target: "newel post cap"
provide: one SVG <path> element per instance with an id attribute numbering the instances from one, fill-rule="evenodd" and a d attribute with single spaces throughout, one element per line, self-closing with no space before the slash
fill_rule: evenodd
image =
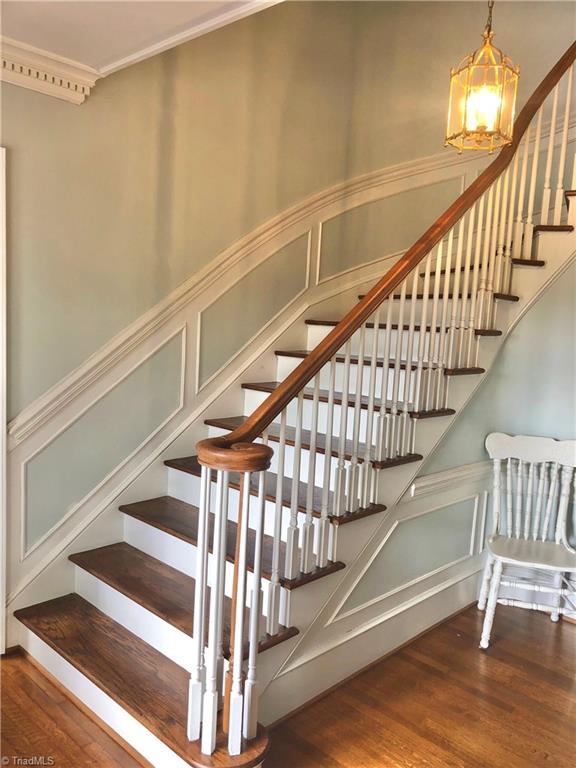
<path id="1" fill-rule="evenodd" d="M 197 453 L 200 464 L 215 470 L 245 472 L 257 472 L 266 470 L 270 467 L 273 451 L 271 447 L 259 443 L 241 442 L 229 444 L 227 437 L 206 439 L 197 443 Z"/>

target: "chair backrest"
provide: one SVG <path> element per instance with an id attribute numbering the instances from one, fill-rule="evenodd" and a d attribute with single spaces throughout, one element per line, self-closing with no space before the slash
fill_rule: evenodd
<path id="1" fill-rule="evenodd" d="M 510 537 L 555 542 L 573 551 L 568 542 L 567 531 L 568 510 L 574 504 L 576 485 L 576 441 L 558 441 L 553 439 L 529 436 L 512 436 L 501 433 L 490 433 L 486 439 L 486 448 L 493 462 L 493 532 Z"/>

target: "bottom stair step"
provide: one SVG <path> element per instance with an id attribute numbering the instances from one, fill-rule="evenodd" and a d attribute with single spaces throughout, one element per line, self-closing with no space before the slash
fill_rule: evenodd
<path id="1" fill-rule="evenodd" d="M 70 561 L 157 616 L 191 637 L 192 633 L 195 590 L 195 580 L 190 577 L 124 542 L 70 555 Z M 298 634 L 296 627 L 281 627 L 279 632 L 273 636 L 265 633 L 263 618 L 259 652 L 265 650 Z M 230 637 L 231 599 L 225 597 L 223 613 L 223 635 L 224 655 L 228 657 Z M 209 626 L 206 620 L 206 633 Z"/>
<path id="2" fill-rule="evenodd" d="M 206 766 L 216 767 L 245 768 L 257 765 L 263 760 L 268 748 L 269 741 L 265 730 L 260 727 L 256 739 L 245 744 L 245 750 L 240 756 L 230 757 L 226 749 L 227 737 L 219 729 L 216 752 L 210 756 L 201 754 L 199 742 L 189 742 L 186 736 L 186 721 L 189 673 L 141 640 L 76 594 L 69 595 L 16 611 L 15 616 L 33 633 L 96 686 L 185 762 L 198 768 Z M 133 737 L 132 744 L 137 750 L 140 746 Z"/>

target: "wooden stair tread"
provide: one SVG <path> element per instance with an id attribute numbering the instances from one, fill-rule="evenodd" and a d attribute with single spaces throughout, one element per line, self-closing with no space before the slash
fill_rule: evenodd
<path id="1" fill-rule="evenodd" d="M 455 368 L 451 369 L 449 368 L 445 369 L 445 374 L 449 376 L 475 375 L 476 375 L 485 373 L 485 369 L 480 367 L 468 367 L 466 368 Z"/>
<path id="2" fill-rule="evenodd" d="M 232 431 L 242 425 L 246 419 L 245 415 L 221 418 L 209 418 L 204 421 L 206 425 L 225 430 Z M 406 456 L 381 462 L 373 461 L 373 465 L 379 469 L 387 468 L 421 460 L 423 457 L 418 454 L 410 454 Z M 280 425 L 272 422 L 267 431 L 268 439 L 273 442 L 279 442 L 280 436 Z M 285 434 L 285 443 L 291 446 L 295 445 L 296 429 L 286 425 Z M 316 453 L 326 454 L 326 434 L 317 434 Z M 302 430 L 301 439 L 303 448 L 309 451 L 311 434 L 310 430 Z M 339 437 L 333 436 L 331 443 L 331 455 L 337 457 L 339 453 Z M 347 439 L 345 447 L 345 460 L 351 460 L 353 442 Z M 360 443 L 359 450 L 360 458 L 364 454 L 365 446 Z M 358 458 L 360 464 L 362 459 Z"/>
<path id="3" fill-rule="evenodd" d="M 167 466 L 201 477 L 201 466 L 196 456 L 168 460 L 164 462 Z M 267 470 L 265 474 L 265 498 L 273 503 L 276 499 L 277 475 Z M 347 521 L 384 511 L 386 506 L 374 504 L 365 509 L 361 509 L 353 513 L 347 513 Z M 283 505 L 289 509 L 291 502 L 293 478 L 282 477 L 282 497 Z M 308 484 L 300 480 L 298 491 L 298 510 L 304 514 L 306 510 Z M 322 488 L 314 487 L 312 502 L 312 512 L 314 517 L 321 517 Z M 229 472 L 229 487 L 239 490 L 240 486 L 240 473 Z M 257 473 L 252 473 L 249 492 L 253 496 L 257 496 L 259 479 Z M 333 494 L 331 490 L 328 495 L 328 509 L 332 508 L 333 502 Z M 330 520 L 337 524 L 343 518 L 329 515 Z"/>
<path id="4" fill-rule="evenodd" d="M 305 320 L 306 324 L 316 326 L 322 326 L 335 327 L 341 322 L 338 320 Z M 480 336 L 497 336 L 502 335 L 502 332 L 490 329 L 475 329 L 475 335 Z M 385 323 L 379 323 L 379 329 L 383 330 L 387 327 Z M 409 331 L 411 327 L 407 324 L 403 324 L 403 330 Z M 398 324 L 391 324 L 391 330 L 398 330 Z M 418 333 L 422 327 L 419 325 L 415 325 L 414 330 Z M 370 329 L 374 328 L 374 323 L 369 323 L 365 326 Z M 431 326 L 426 326 L 426 332 L 431 332 Z M 435 331 L 440 332 L 441 328 L 437 326 Z"/>
<path id="5" fill-rule="evenodd" d="M 137 603 L 192 638 L 193 617 L 195 593 L 195 579 L 123 542 L 110 545 L 70 555 L 69 560 L 119 592 Z M 260 652 L 296 635 L 299 631 L 294 627 L 282 627 L 274 637 L 265 632 L 265 621 L 262 616 L 259 648 Z M 230 637 L 231 599 L 225 596 L 223 610 L 223 632 L 224 654 L 228 656 Z M 206 633 L 205 642 L 207 642 L 208 621 L 206 621 Z M 246 620 L 250 616 L 247 609 Z"/>
<path id="6" fill-rule="evenodd" d="M 536 267 L 541 267 L 545 266 L 546 262 L 544 260 L 534 259 L 512 258 L 512 264 L 517 266 Z"/>
<path id="7" fill-rule="evenodd" d="M 444 374 L 448 376 L 465 375 L 473 373 L 483 373 L 485 369 L 473 368 L 444 368 Z M 304 359 L 312 352 L 304 350 L 277 351 L 274 352 L 278 356 L 284 356 Z M 361 360 L 358 356 L 351 356 L 350 363 L 357 366 Z M 362 364 L 365 366 L 371 366 L 371 358 L 364 358 Z M 401 361 L 399 366 L 401 370 L 406 370 L 408 366 L 405 361 Z M 345 363 L 345 356 L 337 356 L 335 360 L 339 363 Z M 416 371 L 418 367 L 417 363 L 413 362 L 410 367 L 411 371 Z M 383 367 L 383 359 L 377 359 L 377 367 Z M 389 366 L 392 370 L 395 366 L 395 361 L 390 361 Z M 430 364 L 424 364 L 423 370 L 430 370 Z"/>
<path id="8" fill-rule="evenodd" d="M 534 226 L 534 233 L 545 232 L 572 232 L 575 228 L 571 225 L 566 224 L 556 225 L 547 225 L 541 224 Z"/>
<path id="9" fill-rule="evenodd" d="M 76 594 L 68 595 L 16 611 L 15 617 L 50 647 L 121 706 L 176 753 L 183 760 L 194 767 L 229 768 L 248 768 L 262 761 L 269 747 L 266 731 L 260 727 L 256 738 L 244 744 L 245 751 L 237 757 L 231 757 L 227 750 L 227 739 L 222 730 L 218 730 L 216 751 L 210 756 L 202 755 L 199 742 L 188 742 L 186 731 L 189 673 Z"/>
<path id="10" fill-rule="evenodd" d="M 280 386 L 281 382 L 272 381 L 270 382 L 257 382 L 243 383 L 241 388 L 268 393 L 272 392 Z M 431 418 L 439 416 L 452 415 L 456 412 L 452 409 L 438 409 L 427 411 L 408 411 L 411 418 Z M 304 399 L 312 400 L 314 395 L 313 387 L 303 389 Z M 319 401 L 324 403 L 328 402 L 328 391 L 321 389 L 319 393 Z M 334 403 L 341 406 L 343 402 L 342 394 L 337 392 L 334 397 Z M 367 409 L 368 405 L 368 397 L 363 395 L 361 401 L 361 409 Z M 355 403 L 355 398 L 351 395 L 348 400 L 348 407 L 354 407 Z M 380 401 L 375 399 L 375 406 L 380 408 Z M 390 408 L 388 406 L 385 411 L 390 412 Z"/>
<path id="11" fill-rule="evenodd" d="M 121 506 L 120 511 L 145 523 L 194 545 L 197 545 L 198 517 L 199 508 L 169 496 L 164 496 Z M 262 554 L 262 566 L 263 576 L 271 579 L 273 542 L 272 537 L 264 535 L 263 539 Z M 226 557 L 229 563 L 234 561 L 237 525 L 234 521 L 227 520 Z M 247 568 L 253 571 L 255 539 L 255 531 L 249 527 L 247 546 Z M 284 570 L 286 544 L 281 541 L 279 548 L 280 573 Z M 309 578 L 303 581 L 298 577 L 290 582 L 289 588 L 294 588 L 308 582 Z M 214 515 L 210 514 L 209 523 L 209 540 L 211 545 L 214 525 Z M 331 571 L 328 567 L 318 572 L 316 579 Z M 338 569 L 346 567 L 340 561 L 328 565 L 338 565 Z M 287 587 L 286 579 L 281 578 L 281 583 Z M 302 573 L 302 577 L 310 575 Z"/>
<path id="12" fill-rule="evenodd" d="M 500 300 L 514 302 L 519 302 L 519 296 L 510 294 L 495 292 L 492 297 L 496 300 Z"/>

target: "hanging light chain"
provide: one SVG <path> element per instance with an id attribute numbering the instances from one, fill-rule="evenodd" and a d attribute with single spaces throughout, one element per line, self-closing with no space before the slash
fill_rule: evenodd
<path id="1" fill-rule="evenodd" d="M 484 34 L 489 37 L 492 31 L 492 16 L 494 4 L 494 0 L 488 0 L 488 15 Z"/>

